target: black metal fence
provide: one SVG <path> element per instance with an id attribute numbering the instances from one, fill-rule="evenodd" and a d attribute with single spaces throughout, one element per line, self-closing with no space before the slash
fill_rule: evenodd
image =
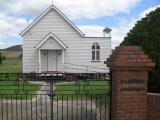
<path id="1" fill-rule="evenodd" d="M 110 82 L 105 74 L 97 73 L 81 73 L 83 74 L 77 73 L 52 73 L 54 74 L 48 73 L 32 73 L 22 74 L 0 73 L 0 120 L 109 120 L 110 112 Z"/>

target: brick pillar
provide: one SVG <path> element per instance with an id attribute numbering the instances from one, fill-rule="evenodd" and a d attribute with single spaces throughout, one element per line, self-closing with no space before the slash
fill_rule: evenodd
<path id="1" fill-rule="evenodd" d="M 111 71 L 112 75 L 112 104 L 111 108 L 112 108 L 111 112 L 111 116 L 112 120 L 147 120 L 147 88 L 148 72 L 151 68 L 155 66 L 155 65 L 141 49 L 141 47 L 137 46 L 119 46 L 113 52 L 109 59 L 107 59 L 107 64 Z"/>

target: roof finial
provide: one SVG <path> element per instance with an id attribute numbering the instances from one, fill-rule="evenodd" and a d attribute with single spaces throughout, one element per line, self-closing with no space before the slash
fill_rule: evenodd
<path id="1" fill-rule="evenodd" d="M 53 0 L 52 1 L 52 6 L 53 4 Z"/>

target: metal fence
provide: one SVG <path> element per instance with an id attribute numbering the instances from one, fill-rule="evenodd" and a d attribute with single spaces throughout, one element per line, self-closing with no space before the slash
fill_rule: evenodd
<path id="1" fill-rule="evenodd" d="M 98 73 L 86 73 L 88 74 L 82 73 L 83 74 L 77 73 L 51 73 L 24 73 L 22 74 L 0 73 L 0 120 L 109 120 L 110 116 L 110 80 L 107 79 L 106 74 Z"/>

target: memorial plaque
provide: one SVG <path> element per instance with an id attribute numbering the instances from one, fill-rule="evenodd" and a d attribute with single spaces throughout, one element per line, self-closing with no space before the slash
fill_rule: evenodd
<path id="1" fill-rule="evenodd" d="M 126 80 L 122 80 L 120 81 L 121 85 L 122 86 L 120 90 L 122 91 L 120 92 L 146 92 L 146 89 L 142 86 L 140 85 L 144 85 L 143 84 L 145 81 L 141 79 L 133 78 L 129 78 Z"/>
<path id="2" fill-rule="evenodd" d="M 135 78 L 129 78 L 126 80 L 121 80 L 121 84 L 126 84 L 124 83 L 131 84 L 135 84 L 144 83 L 144 80 L 139 79 Z"/>

